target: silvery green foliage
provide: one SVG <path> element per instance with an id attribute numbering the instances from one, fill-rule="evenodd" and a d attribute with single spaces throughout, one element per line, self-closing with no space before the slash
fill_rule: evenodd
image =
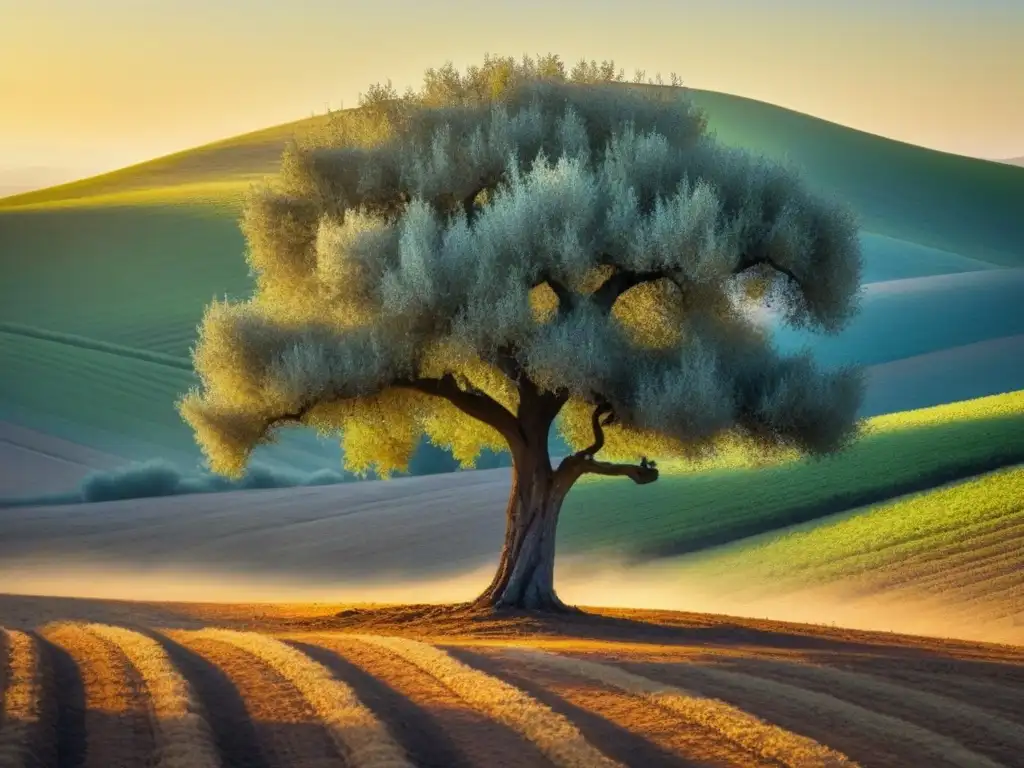
<path id="1" fill-rule="evenodd" d="M 257 201 L 253 236 L 268 241 L 290 268 L 312 275 L 326 300 L 366 312 L 362 327 L 333 331 L 328 327 L 281 331 L 274 360 L 263 367 L 266 382 L 294 402 L 370 394 L 416 372 L 417 355 L 439 341 L 452 341 L 492 362 L 509 353 L 538 384 L 582 398 L 610 400 L 620 421 L 698 443 L 737 426 L 755 438 L 824 451 L 839 443 L 854 420 L 860 388 L 854 373 L 819 373 L 808 358 L 781 359 L 738 311 L 722 316 L 720 307 L 736 306 L 738 273 L 753 267 L 774 278 L 773 296 L 790 322 L 835 332 L 855 310 L 860 266 L 855 224 L 843 210 L 810 194 L 793 172 L 737 151 L 720 148 L 702 135 L 703 123 L 685 101 L 658 102 L 621 88 L 559 85 L 547 82 L 518 87 L 497 103 L 410 109 L 397 134 L 376 148 L 293 149 L 287 190 Z M 635 346 L 616 319 L 586 295 L 575 293 L 551 323 L 537 324 L 530 308 L 530 291 L 543 282 L 570 293 L 597 267 L 662 277 L 698 307 L 681 323 L 681 342 L 669 350 Z"/>
<path id="2" fill-rule="evenodd" d="M 626 367 L 637 360 L 624 333 L 617 323 L 590 305 L 583 304 L 572 311 L 557 318 L 534 332 L 524 348 L 525 365 L 530 376 L 547 388 L 563 387 L 576 397 L 588 399 L 596 392 L 621 403 L 627 393 L 621 384 L 632 376 Z M 642 357 L 643 352 L 635 350 Z"/>
<path id="3" fill-rule="evenodd" d="M 280 349 L 266 370 L 267 380 L 273 383 L 274 394 L 295 405 L 375 395 L 398 379 L 411 377 L 413 370 L 414 351 L 409 341 L 383 336 L 376 328 L 359 329 L 340 337 L 329 328 L 305 328 Z"/>

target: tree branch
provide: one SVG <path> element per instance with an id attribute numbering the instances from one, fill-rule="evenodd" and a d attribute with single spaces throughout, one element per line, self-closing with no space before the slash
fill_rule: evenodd
<path id="1" fill-rule="evenodd" d="M 648 462 L 645 456 L 639 465 L 622 464 L 596 461 L 593 456 L 604 447 L 605 439 L 603 427 L 614 423 L 616 419 L 614 408 L 606 399 L 601 397 L 592 415 L 592 426 L 594 433 L 594 441 L 590 446 L 563 459 L 555 472 L 555 484 L 566 494 L 575 481 L 584 474 L 596 474 L 608 476 L 626 476 L 639 485 L 655 482 L 659 475 L 654 462 Z"/>
<path id="2" fill-rule="evenodd" d="M 594 435 L 594 442 L 589 446 L 581 451 L 577 452 L 575 456 L 585 459 L 590 459 L 595 455 L 603 448 L 605 441 L 604 431 L 602 427 L 613 423 L 615 417 L 613 408 L 609 402 L 602 399 L 595 409 L 592 415 L 592 427 Z M 602 416 L 606 417 L 602 422 Z"/>
<path id="3" fill-rule="evenodd" d="M 467 391 L 459 387 L 456 377 L 449 373 L 438 379 L 421 378 L 393 381 L 392 386 L 410 389 L 445 399 L 465 414 L 494 428 L 510 442 L 510 447 L 515 448 L 521 440 L 521 435 L 516 417 L 502 405 L 485 393 L 479 390 Z M 319 398 L 302 405 L 295 411 L 275 417 L 267 421 L 267 429 L 283 423 L 302 423 L 303 419 L 319 404 L 329 402 L 331 398 Z"/>
<path id="4" fill-rule="evenodd" d="M 623 293 L 638 285 L 671 276 L 664 270 L 656 270 L 640 272 L 624 269 L 618 269 L 615 273 L 604 282 L 592 295 L 592 299 L 605 314 L 610 313 L 617 300 Z"/>
<path id="5" fill-rule="evenodd" d="M 584 462 L 581 474 L 595 474 L 607 476 L 623 476 L 628 477 L 635 483 L 639 485 L 646 484 L 656 481 L 660 475 L 657 468 L 650 466 L 601 462 L 595 461 L 591 459 Z"/>
<path id="6" fill-rule="evenodd" d="M 508 440 L 513 450 L 521 437 L 516 417 L 502 405 L 485 393 L 479 391 L 469 392 L 460 388 L 455 377 L 449 373 L 438 379 L 424 379 L 402 380 L 394 382 L 393 386 L 409 388 L 430 395 L 445 399 L 465 414 L 494 428 Z"/>

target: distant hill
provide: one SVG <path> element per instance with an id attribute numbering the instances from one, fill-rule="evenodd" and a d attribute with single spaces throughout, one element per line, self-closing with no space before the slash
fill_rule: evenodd
<path id="1" fill-rule="evenodd" d="M 186 463 L 199 460 L 191 435 L 172 408 L 173 400 L 193 383 L 188 355 L 203 308 L 214 296 L 244 296 L 251 288 L 237 218 L 242 197 L 252 183 L 275 172 L 285 140 L 323 131 L 330 117 L 319 116 L 253 132 L 83 180 L 0 200 L 0 419 L 119 456 L 142 459 L 159 456 Z M 870 408 L 910 408 L 1024 387 L 1010 368 L 993 363 L 970 388 L 957 376 L 938 376 L 938 366 L 957 365 L 960 355 L 940 352 L 1023 334 L 1016 291 L 1022 273 L 961 279 L 928 279 L 1024 266 L 1023 168 L 941 153 L 879 137 L 758 101 L 706 91 L 689 90 L 719 140 L 792 163 L 817 190 L 849 202 L 861 218 L 867 292 L 864 315 L 847 335 L 814 343 L 829 361 L 880 365 L 929 354 L 927 362 L 899 368 L 899 375 L 874 376 L 876 387 L 900 387 L 900 391 L 873 391 Z M 267 457 L 304 469 L 338 465 L 338 447 L 303 432 L 270 449 Z"/>
<path id="2" fill-rule="evenodd" d="M 0 167 L 0 199 L 46 188 L 65 183 L 72 179 L 81 178 L 90 175 L 90 170 L 41 166 L 23 166 L 11 167 Z"/>
<path id="3" fill-rule="evenodd" d="M 1020 166 L 1024 166 L 1024 156 L 1019 157 L 1003 159 L 1001 162 L 1012 165 Z"/>
<path id="4" fill-rule="evenodd" d="M 1019 217 L 1016 201 L 1024 198 L 1024 170 L 898 142 L 756 100 L 688 88 L 689 97 L 708 114 L 710 128 L 723 143 L 744 147 L 798 166 L 812 186 L 850 202 L 859 213 L 865 231 L 1001 265 L 1024 265 L 1024 217 Z M 245 190 L 255 180 L 275 172 L 285 140 L 323 131 L 330 117 L 316 116 L 234 137 L 91 178 L 0 200 L 0 209 L 49 209 L 73 206 L 197 204 L 218 205 L 235 211 Z"/>

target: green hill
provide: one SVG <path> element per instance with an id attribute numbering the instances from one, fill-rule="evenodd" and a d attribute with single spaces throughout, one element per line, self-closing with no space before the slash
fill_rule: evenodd
<path id="1" fill-rule="evenodd" d="M 558 531 L 570 552 L 609 551 L 628 560 L 670 557 L 703 550 L 835 513 L 1007 465 L 1024 462 L 1024 392 L 1016 392 L 871 418 L 861 439 L 845 452 L 827 459 L 793 461 L 761 468 L 725 466 L 702 470 L 680 463 L 665 463 L 660 481 L 642 489 L 607 478 L 588 478 L 568 495 Z"/>
<path id="2" fill-rule="evenodd" d="M 754 100 L 712 92 L 691 90 L 693 100 L 709 115 L 709 127 L 723 143 L 755 149 L 768 156 L 788 160 L 803 169 L 807 180 L 823 191 L 832 191 L 851 204 L 859 212 L 864 230 L 1005 266 L 1024 266 L 1024 218 L 1021 214 L 1021 202 L 1024 198 L 1024 169 L 993 162 L 939 152 L 873 135 Z"/>
<path id="3" fill-rule="evenodd" d="M 245 294 L 251 287 L 236 220 L 242 195 L 251 183 L 275 171 L 285 139 L 323 130 L 329 118 L 320 116 L 239 136 L 88 179 L 0 200 L 0 370 L 0 417 L 133 459 L 165 455 L 193 461 L 198 455 L 170 403 L 190 382 L 188 354 L 203 307 L 215 296 Z M 862 217 L 866 282 L 889 288 L 869 288 L 864 313 L 845 336 L 814 342 L 827 360 L 882 363 L 1022 334 L 1017 271 L 1004 268 L 1024 265 L 1024 217 L 1019 216 L 1019 201 L 1024 199 L 1024 169 L 940 153 L 874 136 L 749 99 L 701 91 L 689 91 L 720 140 L 798 164 L 811 185 L 849 201 Z M 337 462 L 337 448 L 296 436 L 275 454 L 310 466 Z M 902 407 L 913 407 L 914 400 L 875 397 L 875 402 L 899 401 Z M 802 343 L 801 337 L 789 336 L 784 343 Z M 903 376 L 899 386 L 914 389 Z"/>
<path id="4" fill-rule="evenodd" d="M 1006 641 L 1019 644 L 1024 636 L 1020 597 L 1024 584 L 1024 570 L 1020 566 L 1020 554 L 1024 545 L 1024 470 L 1019 465 L 967 481 L 729 543 L 721 547 L 657 563 L 658 580 L 683 594 L 714 584 L 714 599 L 736 611 L 754 610 L 771 611 L 781 607 L 798 620 L 811 619 L 816 607 L 836 604 L 850 612 L 845 619 L 893 615 L 932 617 L 943 627 L 1000 625 L 1010 632 Z"/>

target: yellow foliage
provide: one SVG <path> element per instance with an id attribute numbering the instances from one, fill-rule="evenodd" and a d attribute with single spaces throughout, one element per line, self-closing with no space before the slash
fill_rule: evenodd
<path id="1" fill-rule="evenodd" d="M 546 283 L 542 283 L 531 290 L 529 294 L 529 300 L 534 321 L 541 325 L 547 323 L 554 319 L 559 307 L 559 300 L 552 288 Z"/>
<path id="2" fill-rule="evenodd" d="M 339 406 L 335 413 L 340 431 L 346 469 L 362 476 L 372 470 L 384 478 L 397 471 L 406 471 L 417 445 L 421 429 L 420 423 L 424 396 L 414 391 L 391 388 L 373 397 L 352 399 Z"/>
<path id="3" fill-rule="evenodd" d="M 374 397 L 343 400 L 320 404 L 309 413 L 304 422 L 325 435 L 341 434 L 346 469 L 362 475 L 372 470 L 385 477 L 394 471 L 406 471 L 421 433 L 427 435 L 434 444 L 449 448 L 463 467 L 472 467 L 481 450 L 486 448 L 497 451 L 506 448 L 505 440 L 495 429 L 466 415 L 446 400 L 408 389 L 391 388 Z"/>
<path id="4" fill-rule="evenodd" d="M 290 282 L 308 276 L 315 262 L 314 246 L 319 220 L 319 214 L 315 205 L 309 200 L 282 194 L 268 187 L 254 190 L 247 201 L 240 224 L 248 244 L 247 259 L 253 270 L 275 281 Z"/>
<path id="5" fill-rule="evenodd" d="M 239 327 L 253 311 L 250 304 L 236 304 L 216 300 L 206 308 L 199 327 L 198 340 L 193 353 L 193 361 L 196 372 L 209 390 L 216 390 L 228 396 L 239 405 L 259 402 L 262 396 L 257 383 L 256 366 L 253 348 L 239 339 Z"/>
<path id="6" fill-rule="evenodd" d="M 425 433 L 435 445 L 449 448 L 453 456 L 463 468 L 473 468 L 480 452 L 484 449 L 499 451 L 507 447 L 505 439 L 493 428 L 463 413 L 447 401 L 436 397 L 422 417 L 422 426 Z"/>
<path id="7" fill-rule="evenodd" d="M 622 325 L 631 341 L 638 346 L 653 348 L 666 348 L 678 344 L 682 338 L 683 302 L 679 290 L 669 281 L 665 279 L 639 285 L 624 293 L 613 307 L 613 317 Z"/>
<path id="8" fill-rule="evenodd" d="M 253 446 L 261 440 L 265 427 L 265 419 L 251 410 L 241 411 L 220 405 L 213 401 L 210 395 L 204 396 L 197 390 L 192 390 L 178 402 L 177 408 L 184 420 L 192 427 L 196 441 L 206 457 L 212 471 L 237 479 L 242 476 Z"/>
<path id="9" fill-rule="evenodd" d="M 318 231 L 316 247 L 317 259 L 314 283 L 325 309 L 330 308 L 345 327 L 351 327 L 369 322 L 375 309 L 374 302 L 366 292 L 368 268 L 366 264 L 353 257 L 353 253 L 362 238 L 381 234 L 388 230 L 388 222 L 383 218 L 361 210 L 351 210 L 346 213 L 342 223 L 325 216 L 321 221 Z"/>
<path id="10" fill-rule="evenodd" d="M 615 270 L 614 266 L 608 265 L 599 265 L 589 269 L 582 279 L 575 284 L 570 286 L 575 292 L 585 295 L 589 295 L 595 292 L 604 283 L 611 277 Z"/>

